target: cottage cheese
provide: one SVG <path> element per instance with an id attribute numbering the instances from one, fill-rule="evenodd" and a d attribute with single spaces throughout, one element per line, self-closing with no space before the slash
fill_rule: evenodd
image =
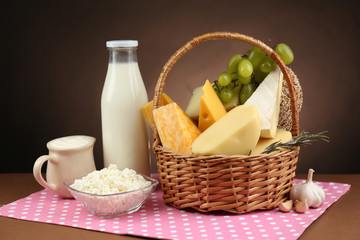
<path id="1" fill-rule="evenodd" d="M 79 191 L 95 194 L 103 195 L 110 194 L 125 192 L 142 188 L 149 186 L 151 183 L 143 178 L 140 174 L 137 174 L 134 170 L 126 168 L 123 170 L 119 170 L 115 164 L 110 164 L 109 167 L 98 171 L 94 171 L 90 173 L 86 176 L 81 179 L 77 179 L 70 187 Z"/>

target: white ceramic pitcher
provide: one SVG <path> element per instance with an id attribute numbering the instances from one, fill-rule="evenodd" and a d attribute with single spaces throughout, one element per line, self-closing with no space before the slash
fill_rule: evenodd
<path id="1" fill-rule="evenodd" d="M 71 194 L 63 183 L 67 180 L 80 178 L 95 170 L 96 170 L 93 154 L 93 148 L 96 140 L 94 137 L 79 135 L 74 136 L 69 136 L 55 139 L 48 142 L 47 147 L 49 151 L 49 155 L 44 155 L 38 158 L 34 164 L 33 171 L 34 176 L 38 183 L 43 187 L 51 190 L 63 198 L 72 198 Z M 42 176 L 41 171 L 42 165 L 48 160 L 46 175 L 46 181 Z"/>

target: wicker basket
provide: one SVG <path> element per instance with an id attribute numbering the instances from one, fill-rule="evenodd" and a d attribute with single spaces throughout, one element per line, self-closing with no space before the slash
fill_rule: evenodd
<path id="1" fill-rule="evenodd" d="M 294 179 L 296 166 L 300 149 L 278 151 L 267 154 L 261 154 L 252 156 L 238 155 L 213 155 L 209 156 L 185 155 L 163 148 L 156 127 L 153 126 L 154 138 L 153 149 L 156 156 L 159 175 L 164 201 L 168 204 L 180 209 L 187 208 L 192 208 L 202 212 L 207 212 L 221 210 L 236 213 L 243 213 L 261 209 L 273 209 L 281 202 L 286 200 Z M 212 32 L 194 38 L 178 50 L 166 63 L 160 75 L 155 89 L 154 102 L 154 109 L 159 107 L 166 78 L 173 65 L 185 54 L 194 47 L 208 40 L 233 39 L 249 43 L 258 47 L 263 50 L 276 61 L 283 73 L 288 86 L 291 103 L 291 117 L 292 127 L 291 131 L 293 136 L 299 134 L 299 115 L 294 85 L 288 69 L 275 51 L 264 43 L 251 37 L 239 33 L 223 32 Z"/>

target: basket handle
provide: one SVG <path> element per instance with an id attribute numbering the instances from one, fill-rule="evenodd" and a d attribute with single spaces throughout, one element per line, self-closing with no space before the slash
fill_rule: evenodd
<path id="1" fill-rule="evenodd" d="M 164 66 L 161 72 L 156 85 L 155 90 L 153 102 L 154 102 L 154 109 L 159 108 L 161 103 L 161 98 L 163 91 L 167 75 L 170 71 L 175 63 L 183 56 L 189 51 L 196 46 L 200 44 L 209 40 L 228 39 L 239 40 L 256 46 L 261 49 L 273 59 L 278 65 L 283 73 L 289 89 L 290 99 L 291 103 L 292 119 L 292 127 L 291 131 L 293 136 L 299 135 L 299 115 L 297 103 L 297 97 L 296 92 L 294 87 L 294 83 L 286 66 L 277 53 L 270 47 L 261 41 L 249 36 L 243 34 L 232 32 L 211 32 L 198 36 L 194 38 L 188 42 L 173 54 Z M 155 124 L 153 124 L 153 128 L 154 146 L 160 143 L 159 136 Z"/>

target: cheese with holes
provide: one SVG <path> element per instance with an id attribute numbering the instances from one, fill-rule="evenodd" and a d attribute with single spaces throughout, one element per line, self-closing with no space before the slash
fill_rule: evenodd
<path id="1" fill-rule="evenodd" d="M 283 75 L 279 67 L 277 67 L 272 71 L 268 75 L 244 104 L 245 105 L 252 105 L 256 106 L 258 110 L 260 115 L 261 125 L 261 138 L 275 138 L 276 134 L 280 110 L 280 106 L 282 87 Z"/>
<path id="2" fill-rule="evenodd" d="M 193 154 L 206 155 L 222 154 L 231 155 L 236 154 L 247 155 L 255 148 L 260 136 L 260 118 L 256 106 L 245 106 L 241 105 L 236 107 L 230 111 L 223 117 L 209 127 L 196 138 L 192 145 L 192 150 Z"/>
<path id="3" fill-rule="evenodd" d="M 152 127 L 154 121 L 153 118 L 153 100 L 151 101 L 142 107 L 142 111 L 145 118 L 150 126 Z M 175 102 L 166 94 L 164 92 L 162 95 L 161 102 L 161 106 L 167 105 L 167 104 Z"/>
<path id="4" fill-rule="evenodd" d="M 203 89 L 202 91 L 203 86 L 201 86 L 194 89 L 191 97 L 185 112 L 189 117 L 195 121 L 199 121 L 198 120 L 200 109 L 200 98 L 201 100 Z"/>
<path id="5" fill-rule="evenodd" d="M 222 103 L 212 86 L 208 80 L 207 79 L 203 87 L 203 89 L 202 96 L 200 100 L 200 106 L 198 129 L 202 132 L 212 125 L 215 122 L 221 118 L 226 114 L 226 111 Z"/>
<path id="6" fill-rule="evenodd" d="M 195 138 L 199 136 L 200 132 L 199 130 L 189 117 L 183 111 L 176 103 L 172 103 L 153 110 L 154 115 L 154 119 L 159 136 L 163 146 L 164 147 L 172 151 L 185 154 L 191 154 L 191 146 Z"/>
<path id="7" fill-rule="evenodd" d="M 260 138 L 256 146 L 252 152 L 251 155 L 261 154 L 265 149 L 273 143 L 279 141 L 280 141 L 283 143 L 288 141 L 292 139 L 292 133 L 283 129 L 278 128 L 276 132 L 276 134 L 275 138 Z"/>

